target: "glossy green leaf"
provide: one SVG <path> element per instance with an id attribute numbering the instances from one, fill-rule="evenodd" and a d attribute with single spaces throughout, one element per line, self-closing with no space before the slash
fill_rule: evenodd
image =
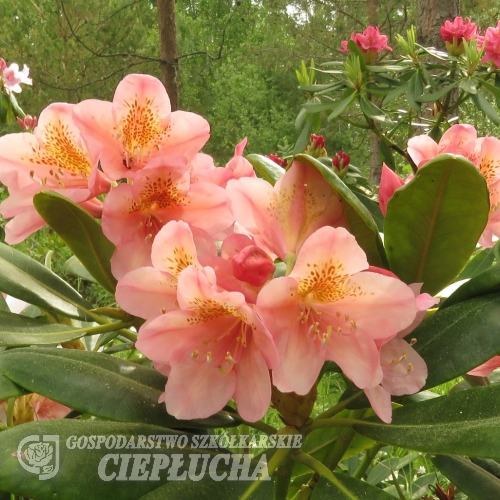
<path id="1" fill-rule="evenodd" d="M 401 407 L 393 411 L 392 424 L 384 424 L 377 418 L 354 422 L 353 428 L 362 435 L 383 443 L 428 453 L 457 454 L 496 459 L 500 458 L 500 448 L 498 444 L 500 440 L 500 384 L 484 387 L 476 387 L 430 400 Z"/>
<path id="2" fill-rule="evenodd" d="M 421 109 L 421 103 L 415 100 L 422 95 L 423 91 L 422 83 L 418 72 L 415 72 L 411 78 L 408 83 L 407 94 L 408 103 L 413 110 L 417 113 L 420 113 Z"/>
<path id="3" fill-rule="evenodd" d="M 474 103 L 479 110 L 485 113 L 488 118 L 496 125 L 500 125 L 500 118 L 496 110 L 484 96 L 479 92 L 476 94 L 471 96 Z"/>
<path id="4" fill-rule="evenodd" d="M 420 453 L 414 452 L 401 457 L 394 457 L 378 462 L 370 471 L 366 479 L 366 482 L 372 485 L 377 485 L 389 477 L 393 471 L 396 471 L 406 466 L 411 462 L 419 457 Z"/>
<path id="5" fill-rule="evenodd" d="M 452 305 L 477 296 L 500 291 L 500 264 L 497 264 L 480 273 L 462 285 L 443 302 L 440 306 L 441 310 Z"/>
<path id="6" fill-rule="evenodd" d="M 477 85 L 478 81 L 474 78 L 469 77 L 460 81 L 459 86 L 460 89 L 470 94 L 477 94 Z"/>
<path id="7" fill-rule="evenodd" d="M 152 424 L 175 428 L 211 427 L 235 424 L 234 420 L 225 413 L 219 413 L 207 419 L 188 421 L 180 421 L 168 414 L 163 403 L 159 405 L 158 400 L 165 387 L 165 379 L 153 370 L 136 364 L 100 353 L 63 349 L 36 348 L 10 350 L 0 354 L 0 371 L 15 383 L 30 391 L 39 393 L 81 412 L 112 420 Z"/>
<path id="8" fill-rule="evenodd" d="M 4 375 L 0 373 L 0 400 L 6 400 L 13 397 L 18 397 L 28 393 L 27 391 L 13 382 Z"/>
<path id="9" fill-rule="evenodd" d="M 452 155 L 441 155 L 421 167 L 409 183 L 396 191 L 389 201 L 384 226 L 385 246 L 391 270 L 407 283 L 423 283 L 422 291 L 435 294 L 451 282 L 463 268 L 472 253 L 488 219 L 489 209 L 489 195 L 485 180 L 476 167 L 464 158 Z"/>
<path id="10" fill-rule="evenodd" d="M 462 457 L 438 455 L 430 458 L 434 465 L 456 486 L 467 495 L 472 500 L 491 500 L 500 498 L 500 479 L 490 474 L 485 470 Z"/>
<path id="11" fill-rule="evenodd" d="M 293 150 L 293 154 L 299 153 L 304 151 L 309 141 L 313 126 L 313 121 L 311 115 L 308 115 L 305 122 L 301 132 L 294 146 Z"/>
<path id="12" fill-rule="evenodd" d="M 52 500 L 56 498 L 76 500 L 136 500 L 145 496 L 149 499 L 167 498 L 151 493 L 169 483 L 168 473 L 179 476 L 188 471 L 192 453 L 209 455 L 207 465 L 219 451 L 215 449 L 192 449 L 190 434 L 186 435 L 187 447 L 165 447 L 165 439 L 178 433 L 161 427 L 141 424 L 94 421 L 50 420 L 19 425 L 0 434 L 0 489 L 34 500 Z M 28 436 L 37 436 L 41 441 L 44 436 L 58 436 L 59 470 L 50 480 L 40 480 L 38 474 L 26 471 L 19 463 L 17 452 L 20 442 Z M 146 448 L 108 449 L 105 444 L 83 449 L 71 448 L 78 438 L 91 442 L 90 436 L 94 436 L 95 446 L 98 437 L 123 436 L 127 443 L 133 436 L 135 445 L 139 443 L 138 436 L 144 436 Z M 142 463 L 143 469 L 136 470 L 137 477 L 144 476 L 149 479 L 155 460 L 155 455 L 167 462 L 158 471 L 158 480 L 132 479 L 133 467 Z M 261 496 L 256 495 L 250 499 L 271 498 L 272 481 L 260 483 Z M 224 490 L 231 491 L 231 482 L 214 482 L 221 493 L 220 498 L 231 498 L 224 495 Z M 125 480 L 116 480 L 126 459 L 125 455 L 132 455 L 124 469 Z M 176 480 L 170 491 L 177 492 L 179 487 L 190 482 L 189 480 Z M 215 472 L 220 475 L 227 471 L 227 467 L 221 459 Z M 175 474 L 176 466 L 172 464 L 175 458 L 180 466 Z M 197 472 L 202 472 L 200 465 L 204 460 L 200 457 Z M 55 452 L 55 441 L 47 441 Z M 211 478 L 207 470 L 203 484 Z M 187 498 L 173 494 L 169 498 Z M 255 469 L 251 466 L 248 473 L 253 474 Z M 236 481 L 247 486 L 252 483 Z M 162 436 L 161 442 L 154 436 Z M 111 454 L 118 458 L 105 457 Z M 188 491 L 193 489 L 186 485 Z"/>
<path id="13" fill-rule="evenodd" d="M 303 163 L 308 164 L 316 168 L 323 176 L 326 180 L 337 192 L 343 201 L 344 212 L 348 225 L 347 229 L 355 236 L 358 243 L 367 255 L 368 260 L 371 265 L 382 267 L 386 266 L 386 259 L 379 233 L 377 225 L 369 211 L 333 171 L 318 160 L 308 155 L 297 155 L 297 160 Z"/>
<path id="14" fill-rule="evenodd" d="M 336 118 L 341 114 L 354 102 L 356 95 L 354 92 L 346 97 L 330 106 L 331 112 L 327 119 L 329 122 Z"/>
<path id="15" fill-rule="evenodd" d="M 246 157 L 252 165 L 257 173 L 264 179 L 273 185 L 280 177 L 284 175 L 285 169 L 280 166 L 276 163 L 268 158 L 262 155 L 255 154 L 251 154 Z"/>
<path id="16" fill-rule="evenodd" d="M 94 278 L 107 290 L 114 294 L 116 286 L 116 280 L 112 274 L 110 261 L 115 248 L 113 244 L 104 236 L 100 224 L 86 211 L 70 200 L 56 193 L 50 192 L 41 192 L 34 196 L 33 201 L 36 209 L 49 226 L 59 235 Z"/>
<path id="17" fill-rule="evenodd" d="M 316 486 L 311 496 L 311 500 L 351 500 L 354 498 L 361 500 L 394 500 L 394 497 L 386 493 L 380 489 L 367 483 L 342 473 L 333 473 L 336 479 L 351 493 L 351 497 L 347 496 L 344 492 L 340 491 L 336 486 L 322 477 Z"/>
<path id="18" fill-rule="evenodd" d="M 385 113 L 368 99 L 361 97 L 360 100 L 360 107 L 364 114 L 373 120 L 383 124 L 389 125 L 393 125 L 395 123 L 389 119 Z"/>
<path id="19" fill-rule="evenodd" d="M 355 195 L 368 210 L 372 216 L 380 232 L 383 232 L 384 217 L 380 209 L 378 202 L 370 198 L 362 192 L 355 189 L 351 189 Z"/>
<path id="20" fill-rule="evenodd" d="M 12 296 L 49 311 L 58 312 L 73 318 L 85 320 L 87 317 L 84 311 L 93 307 L 81 297 L 79 293 L 63 280 L 43 265 L 11 247 L 0 242 L 0 290 Z"/>
<path id="21" fill-rule="evenodd" d="M 476 465 L 480 467 L 489 473 L 500 479 L 500 462 L 491 459 L 487 459 L 476 457 L 470 457 L 471 461 Z"/>
<path id="22" fill-rule="evenodd" d="M 423 103 L 434 102 L 438 100 L 444 96 L 448 93 L 459 84 L 458 80 L 444 87 L 438 91 L 430 94 L 425 94 L 416 98 L 417 101 Z"/>
<path id="23" fill-rule="evenodd" d="M 95 278 L 91 275 L 83 265 L 76 257 L 77 256 L 72 256 L 64 263 L 63 268 L 63 272 L 69 274 L 82 278 L 89 281 L 96 282 Z"/>
<path id="24" fill-rule="evenodd" d="M 332 107 L 334 107 L 336 103 L 334 101 L 330 101 L 328 102 L 309 102 L 302 105 L 302 108 L 308 113 L 318 113 L 332 109 Z"/>
<path id="25" fill-rule="evenodd" d="M 476 276 L 486 270 L 490 268 L 493 264 L 495 257 L 493 250 L 494 249 L 488 248 L 481 251 L 470 260 L 462 271 L 457 278 L 457 281 L 465 279 L 470 279 Z"/>
<path id="26" fill-rule="evenodd" d="M 0 311 L 4 311 L 9 312 L 10 310 L 6 301 L 2 293 L 0 293 Z"/>
<path id="27" fill-rule="evenodd" d="M 422 322 L 409 336 L 417 340 L 414 348 L 423 358 L 426 362 L 429 372 L 425 388 L 431 388 L 462 375 L 500 353 L 500 337 L 497 332 L 500 318 L 500 294 L 496 293 L 473 298 L 438 311 L 433 315 Z"/>
<path id="28" fill-rule="evenodd" d="M 85 335 L 86 331 L 81 328 L 77 328 L 55 323 L 49 323 L 42 318 L 36 319 L 7 312 L 0 311 L 0 346 L 27 346 L 37 344 L 56 344 L 76 339 Z"/>

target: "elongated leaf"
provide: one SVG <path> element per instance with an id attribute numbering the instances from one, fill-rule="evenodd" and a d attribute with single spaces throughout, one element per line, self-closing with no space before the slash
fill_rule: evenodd
<path id="1" fill-rule="evenodd" d="M 430 400 L 401 407 L 393 411 L 393 419 L 390 425 L 382 423 L 377 419 L 353 424 L 355 431 L 372 439 L 392 445 L 428 453 L 457 454 L 497 459 L 500 458 L 500 448 L 498 444 L 500 437 L 500 385 L 494 385 L 486 387 L 476 387 Z"/>
<path id="2" fill-rule="evenodd" d="M 301 162 L 312 166 L 319 170 L 328 183 L 334 188 L 343 200 L 344 213 L 348 224 L 349 231 L 355 236 L 358 243 L 367 255 L 368 260 L 371 265 L 383 267 L 387 265 L 385 255 L 377 226 L 371 214 L 352 192 L 332 170 L 316 159 L 308 155 L 298 155 L 296 158 Z"/>
<path id="3" fill-rule="evenodd" d="M 391 269 L 406 283 L 423 283 L 422 291 L 434 294 L 442 289 L 452 281 L 468 261 L 487 222 L 489 210 L 489 195 L 485 180 L 476 167 L 464 158 L 451 155 L 441 155 L 429 162 L 419 169 L 413 180 L 395 192 L 394 196 L 389 200 L 384 226 L 385 243 L 387 255 Z"/>
<path id="4" fill-rule="evenodd" d="M 477 296 L 500 291 L 500 264 L 497 264 L 482 272 L 462 285 L 441 304 L 440 309 L 443 309 L 457 303 Z"/>
<path id="5" fill-rule="evenodd" d="M 246 157 L 252 165 L 257 173 L 264 179 L 273 185 L 280 177 L 284 175 L 285 169 L 280 166 L 276 163 L 268 158 L 262 155 L 255 154 L 251 154 Z"/>
<path id="6" fill-rule="evenodd" d="M 470 260 L 457 278 L 457 281 L 473 278 L 491 267 L 494 261 L 495 257 L 492 248 L 487 248 L 489 249 L 484 249 L 476 255 Z"/>
<path id="7" fill-rule="evenodd" d="M 0 373 L 0 400 L 6 400 L 13 397 L 18 397 L 28 393 L 29 392 L 14 383 L 4 375 Z"/>
<path id="8" fill-rule="evenodd" d="M 420 113 L 421 109 L 421 103 L 415 100 L 422 95 L 423 89 L 421 80 L 418 71 L 416 71 L 408 82 L 407 95 L 408 102 L 411 107 L 416 113 Z"/>
<path id="9" fill-rule="evenodd" d="M 500 498 L 500 480 L 477 465 L 462 457 L 437 455 L 431 458 L 432 462 L 445 476 L 472 500 L 490 500 Z"/>
<path id="10" fill-rule="evenodd" d="M 343 112 L 354 102 L 356 94 L 352 93 L 340 101 L 332 104 L 334 105 L 329 108 L 333 110 L 329 116 L 326 120 L 331 121 L 337 117 Z"/>
<path id="11" fill-rule="evenodd" d="M 198 472 L 205 486 L 210 479 L 210 465 L 215 474 L 223 476 L 234 462 L 229 454 L 227 462 L 216 458 L 218 464 L 211 461 L 221 452 L 217 449 L 193 448 L 194 442 L 193 436 L 188 434 L 182 436 L 188 445 L 184 448 L 165 443 L 169 439 L 176 439 L 180 434 L 162 427 L 140 424 L 94 421 L 51 420 L 20 425 L 0 433 L 0 488 L 33 500 L 52 500 L 56 498 L 76 500 L 136 500 L 145 496 L 149 499 L 167 498 L 151 493 L 172 481 L 180 485 L 191 482 L 188 476 Z M 25 452 L 29 443 L 21 445 L 21 456 L 17 455 L 23 439 L 31 436 L 37 442 L 43 442 L 44 436 L 52 452 L 52 458 L 48 464 L 59 468 L 53 477 L 47 480 L 40 479 L 38 473 L 26 471 L 20 464 L 21 459 L 28 465 Z M 220 498 L 231 498 L 224 495 L 224 491 L 231 491 L 231 484 L 251 485 L 250 481 L 214 481 L 220 492 Z M 271 498 L 272 481 L 260 483 L 261 495 L 250 498 Z M 120 449 L 112 446 L 117 443 L 119 438 L 128 448 Z M 199 455 L 206 455 L 206 469 L 201 469 L 204 458 Z M 251 476 L 256 468 L 249 464 L 248 472 Z M 168 498 L 186 498 L 173 493 Z M 195 470 L 189 471 L 190 463 L 198 466 Z M 174 484 L 169 491 L 178 492 L 178 488 Z M 82 443 L 83 448 L 79 449 L 76 443 Z M 144 438 L 140 446 L 138 438 Z M 155 464 L 157 474 L 153 475 Z M 131 447 L 127 444 L 131 442 L 135 447 Z M 204 498 L 197 496 L 190 498 Z"/>
<path id="12" fill-rule="evenodd" d="M 492 122 L 496 125 L 500 125 L 500 118 L 496 110 L 483 95 L 479 92 L 476 94 L 471 96 L 474 103 L 479 110 L 485 113 Z"/>
<path id="13" fill-rule="evenodd" d="M 337 104 L 333 101 L 328 101 L 330 102 L 309 102 L 302 105 L 302 108 L 308 113 L 318 113 L 332 109 Z"/>
<path id="14" fill-rule="evenodd" d="M 437 311 L 434 315 L 426 319 L 409 335 L 417 340 L 414 349 L 423 357 L 427 364 L 429 372 L 425 388 L 431 388 L 461 375 L 483 363 L 500 352 L 500 336 L 498 330 L 500 315 L 500 294 L 496 293 L 473 298 Z"/>
<path id="15" fill-rule="evenodd" d="M 59 235 L 94 278 L 107 290 L 114 294 L 116 286 L 116 280 L 111 272 L 110 260 L 116 247 L 104 236 L 100 224 L 86 211 L 70 200 L 56 193 L 50 192 L 43 192 L 35 195 L 33 201 L 36 209 L 49 226 Z"/>
<path id="16" fill-rule="evenodd" d="M 0 243 L 0 290 L 14 297 L 52 312 L 58 312 L 73 318 L 85 320 L 87 317 L 84 311 L 93 307 L 81 297 L 79 293 L 63 280 L 43 265 L 28 257 L 8 245 Z"/>
<path id="17" fill-rule="evenodd" d="M 491 459 L 487 459 L 475 457 L 471 457 L 471 462 L 480 467 L 489 473 L 500 479 L 500 463 L 497 461 Z"/>
<path id="18" fill-rule="evenodd" d="M 293 154 L 299 153 L 304 151 L 307 146 L 313 126 L 312 116 L 308 115 L 305 122 L 302 130 L 294 146 Z"/>
<path id="19" fill-rule="evenodd" d="M 381 123 L 389 125 L 393 125 L 395 123 L 387 117 L 384 112 L 369 100 L 361 96 L 360 101 L 360 105 L 361 109 L 365 115 L 374 120 Z"/>
<path id="20" fill-rule="evenodd" d="M 330 482 L 323 477 L 318 483 L 314 489 L 310 500 L 351 500 L 354 498 L 361 500 L 367 499 L 374 500 L 394 500 L 394 497 L 386 493 L 380 489 L 360 480 L 354 478 L 346 474 L 334 473 L 335 478 L 351 493 L 351 497 L 347 496 Z"/>
<path id="21" fill-rule="evenodd" d="M 71 274 L 89 281 L 96 282 L 94 278 L 87 270 L 83 265 L 76 257 L 77 256 L 72 256 L 65 262 L 63 268 L 63 272 L 66 273 Z"/>
<path id="22" fill-rule="evenodd" d="M 79 329 L 66 325 L 50 323 L 43 319 L 35 319 L 15 314 L 0 311 L 0 346 L 27 346 L 35 344 L 56 344 L 76 339 L 82 337 L 86 334 L 85 330 Z"/>
<path id="23" fill-rule="evenodd" d="M 396 471 L 404 467 L 421 455 L 415 452 L 404 456 L 405 457 L 392 457 L 376 464 L 370 471 L 366 479 L 366 482 L 374 486 L 380 483 L 389 477 L 393 471 Z"/>
<path id="24" fill-rule="evenodd" d="M 438 91 L 430 94 L 425 94 L 416 98 L 417 103 L 418 102 L 424 103 L 433 102 L 438 100 L 444 96 L 459 84 L 458 80 L 444 87 Z"/>
<path id="25" fill-rule="evenodd" d="M 104 354 L 64 349 L 29 348 L 11 350 L 0 354 L 0 371 L 11 380 L 27 390 L 41 394 L 81 412 L 112 420 L 145 423 L 175 428 L 220 426 L 233 424 L 234 420 L 226 414 L 221 413 L 207 419 L 188 421 L 180 421 L 166 413 L 164 404 L 159 404 L 158 400 L 164 389 L 164 384 L 159 388 L 158 377 L 152 370 L 124 360 L 118 360 Z"/>

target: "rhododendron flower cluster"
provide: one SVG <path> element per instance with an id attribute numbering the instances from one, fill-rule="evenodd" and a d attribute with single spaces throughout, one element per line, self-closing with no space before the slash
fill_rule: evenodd
<path id="1" fill-rule="evenodd" d="M 7 92 L 21 93 L 22 89 L 20 85 L 21 83 L 29 85 L 32 85 L 32 79 L 28 77 L 29 73 L 29 69 L 25 63 L 21 71 L 17 63 L 11 63 L 8 67 L 4 59 L 0 59 L 0 90 L 2 86 Z"/>
<path id="2" fill-rule="evenodd" d="M 471 125 L 463 124 L 456 124 L 446 131 L 438 143 L 428 136 L 424 135 L 413 137 L 408 142 L 408 153 L 417 166 L 419 168 L 430 160 L 443 153 L 449 153 L 462 155 L 474 164 L 485 178 L 490 196 L 490 212 L 488 222 L 479 243 L 485 247 L 493 247 L 493 236 L 500 237 L 500 140 L 494 137 L 477 137 L 477 131 Z M 394 191 L 412 179 L 412 174 L 406 180 L 402 179 L 384 164 L 379 193 L 379 204 L 384 215 L 387 209 L 387 204 Z"/>
<path id="3" fill-rule="evenodd" d="M 484 55 L 481 61 L 483 63 L 490 62 L 499 69 L 500 67 L 500 20 L 496 27 L 488 27 L 485 33 L 484 38 L 482 41 L 484 46 Z"/>
<path id="4" fill-rule="evenodd" d="M 446 46 L 450 54 L 457 56 L 463 54 L 464 50 L 463 40 L 468 42 L 477 35 L 477 27 L 469 18 L 464 22 L 461 16 L 455 18 L 453 22 L 446 20 L 444 24 L 440 29 L 441 38 L 446 42 Z"/>
<path id="5" fill-rule="evenodd" d="M 351 33 L 351 38 L 361 49 L 367 62 L 374 62 L 378 53 L 382 52 L 384 50 L 392 51 L 393 50 L 388 44 L 388 36 L 380 34 L 379 27 L 368 26 L 362 33 Z M 348 52 L 348 40 L 341 41 L 341 52 Z"/>
<path id="6" fill-rule="evenodd" d="M 422 388 L 427 374 L 424 361 L 401 336 L 410 332 L 421 319 L 428 295 L 421 295 L 390 273 L 370 268 L 364 252 L 350 233 L 342 199 L 316 168 L 295 158 L 274 186 L 258 177 L 243 155 L 246 139 L 236 145 L 234 157 L 223 167 L 216 167 L 212 158 L 200 152 L 209 136 L 209 124 L 197 114 L 171 110 L 169 98 L 162 84 L 154 76 L 129 75 L 118 85 L 112 102 L 88 100 L 75 105 L 54 103 L 42 112 L 33 133 L 14 134 L 0 138 L 0 179 L 9 189 L 10 197 L 0 205 L 3 216 L 13 218 L 7 225 L 7 242 L 18 242 L 44 224 L 33 208 L 33 195 L 44 189 L 59 192 L 102 219 L 102 231 L 115 246 L 111 269 L 118 281 L 115 298 L 122 309 L 147 321 L 139 329 L 136 346 L 168 379 L 162 399 L 169 413 L 182 420 L 209 417 L 234 399 L 241 417 L 252 422 L 262 417 L 270 406 L 272 384 L 280 391 L 306 395 L 315 384 L 325 360 L 334 361 L 348 378 L 365 391 L 378 415 L 388 423 L 391 419 L 391 396 L 412 393 Z M 364 49 L 380 51 L 388 46 L 376 28 L 370 28 L 357 39 Z M 349 165 L 349 155 L 338 153 L 332 164 L 343 170 Z M 324 152 L 324 138 L 312 135 L 310 146 L 317 153 Z"/>

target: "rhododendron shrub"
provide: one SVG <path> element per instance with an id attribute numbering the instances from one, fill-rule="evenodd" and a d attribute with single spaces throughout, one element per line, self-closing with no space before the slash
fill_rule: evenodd
<path id="1" fill-rule="evenodd" d="M 0 209 L 6 222 L 6 244 L 0 244 L 0 343 L 7 348 L 0 352 L 0 490 L 27 498 L 145 498 L 179 489 L 179 495 L 217 491 L 221 498 L 320 498 L 328 487 L 333 498 L 392 498 L 371 483 L 390 446 L 431 454 L 436 468 L 445 473 L 457 464 L 469 471 L 481 467 L 453 454 L 498 460 L 500 405 L 495 370 L 500 364 L 498 334 L 500 272 L 495 240 L 499 237 L 500 141 L 493 136 L 479 137 L 472 125 L 451 125 L 439 138 L 430 133 L 413 136 L 401 150 L 413 173 L 402 178 L 390 162 L 383 166 L 379 195 L 351 161 L 351 151 L 332 154 L 323 135 L 312 133 L 293 156 L 245 154 L 246 138 L 235 144 L 234 156 L 221 165 L 201 150 L 209 138 L 209 123 L 196 113 L 173 111 L 162 83 L 150 75 L 132 74 L 121 80 L 111 102 L 91 99 L 76 104 L 52 103 L 37 118 L 18 116 L 23 132 L 0 137 L 0 180 L 9 192 Z M 22 241 L 47 223 L 75 253 L 66 266 L 111 294 L 105 304 L 97 308 L 51 270 L 8 245 Z M 378 28 L 369 27 L 348 43 L 350 61 L 362 56 L 364 72 L 391 48 Z M 457 19 L 442 32 L 468 55 L 476 29 Z M 372 112 L 360 78 L 350 87 L 366 119 Z M 237 459 L 263 473 L 239 477 Z M 125 454 L 108 451 L 122 438 L 126 440 Z M 442 396 L 459 377 L 461 390 Z M 481 480 L 493 480 L 482 469 Z M 407 485 L 397 487 L 412 497 Z"/>

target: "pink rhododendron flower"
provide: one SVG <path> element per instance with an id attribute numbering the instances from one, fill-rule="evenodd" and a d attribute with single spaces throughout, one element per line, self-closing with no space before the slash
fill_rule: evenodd
<path id="1" fill-rule="evenodd" d="M 399 338 L 395 338 L 384 344 L 380 350 L 380 360 L 383 373 L 383 377 L 380 385 L 363 389 L 369 400 L 372 407 L 377 415 L 386 423 L 390 423 L 392 419 L 391 395 L 399 396 L 417 393 L 425 384 L 428 372 L 425 362 L 417 352 L 404 340 Z"/>
<path id="2" fill-rule="evenodd" d="M 265 180 L 257 178 L 246 178 L 230 181 L 227 186 L 227 195 L 234 217 L 256 240 L 258 245 L 285 260 L 286 254 L 296 254 L 308 236 L 321 227 L 328 225 L 343 225 L 343 211 L 340 199 L 333 189 L 315 168 L 294 161 L 286 173 L 272 186 Z"/>
<path id="3" fill-rule="evenodd" d="M 381 52 L 384 50 L 392 51 L 393 50 L 388 44 L 388 37 L 385 35 L 381 35 L 378 27 L 368 26 L 363 33 L 351 33 L 351 38 L 361 49 L 364 53 L 366 61 L 370 63 L 375 61 L 377 53 Z M 347 41 L 341 41 L 341 52 L 348 52 Z"/>
<path id="4" fill-rule="evenodd" d="M 438 143 L 425 135 L 414 137 L 408 141 L 408 151 L 418 168 L 439 154 L 450 153 L 462 155 L 474 164 L 485 178 L 488 187 L 490 198 L 490 212 L 487 225 L 479 241 L 482 246 L 487 247 L 493 246 L 492 235 L 500 236 L 500 140 L 493 137 L 484 137 L 478 138 L 475 128 L 469 125 L 454 125 L 447 130 Z M 380 188 L 383 193 L 383 199 L 392 196 L 391 192 L 392 186 L 387 179 L 382 182 Z"/>
<path id="5" fill-rule="evenodd" d="M 190 265 L 198 269 L 203 269 L 198 260 L 198 255 L 195 240 L 205 255 L 216 255 L 216 247 L 207 234 L 195 229 L 196 238 L 193 234 L 193 231 L 185 221 L 170 221 L 158 233 L 152 244 L 151 257 L 152 266 L 138 268 L 128 273 L 118 281 L 116 292 L 116 299 L 121 308 L 134 315 L 146 319 L 156 317 L 166 312 L 178 309 L 177 298 L 177 280 L 181 271 Z M 213 270 L 207 268 L 205 273 L 213 278 Z"/>
<path id="6" fill-rule="evenodd" d="M 157 157 L 169 155 L 178 156 L 183 155 L 186 161 L 192 160 L 209 138 L 209 126 L 206 120 L 197 114 L 181 111 L 171 112 L 170 100 L 162 83 L 152 76 L 139 74 L 126 75 L 117 87 L 113 101 L 86 100 L 76 105 L 74 112 L 75 122 L 80 129 L 91 150 L 99 150 L 102 169 L 110 179 L 132 178 L 151 160 Z"/>
<path id="7" fill-rule="evenodd" d="M 488 27 L 485 34 L 482 46 L 484 46 L 484 55 L 481 61 L 483 63 L 490 62 L 498 68 L 500 68 L 500 20 L 496 27 Z"/>
<path id="8" fill-rule="evenodd" d="M 397 189 L 405 184 L 405 181 L 402 179 L 391 169 L 384 163 L 383 164 L 378 196 L 379 204 L 382 213 L 385 217 L 387 210 L 387 204 L 390 199 L 393 195 L 396 189 Z"/>
<path id="9" fill-rule="evenodd" d="M 273 275 L 276 267 L 270 257 L 262 249 L 255 245 L 250 245 L 245 247 L 237 254 L 232 259 L 232 267 L 234 276 L 239 280 L 258 287 L 264 285 Z"/>
<path id="10" fill-rule="evenodd" d="M 37 394 L 33 394 L 31 399 L 31 403 L 33 408 L 34 414 L 34 420 L 37 421 L 49 420 L 53 419 L 64 418 L 72 409 L 41 395 Z"/>
<path id="11" fill-rule="evenodd" d="M 464 50 L 463 42 L 464 40 L 468 42 L 477 35 L 477 27 L 468 17 L 465 23 L 461 16 L 455 18 L 453 22 L 446 20 L 444 24 L 440 29 L 440 33 L 442 38 L 446 43 L 447 48 L 450 54 L 457 56 L 463 54 Z"/>
<path id="12" fill-rule="evenodd" d="M 32 80 L 28 77 L 29 73 L 29 69 L 25 63 L 22 70 L 19 69 L 19 65 L 17 63 L 13 63 L 7 68 L 4 60 L 3 68 L 0 68 L 2 70 L 3 82 L 4 85 L 7 90 L 12 92 L 19 93 L 23 90 L 20 85 L 22 82 L 23 84 L 32 85 Z"/>
<path id="13" fill-rule="evenodd" d="M 136 345 L 138 349 L 155 362 L 156 367 L 168 367 L 169 376 L 164 395 L 161 399 L 165 401 L 168 412 L 180 419 L 205 418 L 222 409 L 229 399 L 233 398 L 238 406 L 238 413 L 247 421 L 255 421 L 262 417 L 270 406 L 271 386 L 269 370 L 278 367 L 278 357 L 272 338 L 252 308 L 246 303 L 243 295 L 237 292 L 217 291 L 215 284 L 211 282 L 203 270 L 189 266 L 178 275 L 178 301 L 180 310 L 169 312 L 147 322 L 141 327 Z"/>
<path id="14" fill-rule="evenodd" d="M 500 367 L 500 356 L 495 356 L 483 364 L 468 372 L 469 375 L 477 376 L 481 377 L 485 377 L 491 374 L 493 370 L 494 370 Z"/>
<path id="15" fill-rule="evenodd" d="M 352 235 L 342 228 L 323 227 L 314 232 L 304 243 L 298 255 L 294 268 L 289 276 L 273 279 L 260 292 L 257 301 L 257 311 L 274 338 L 281 360 L 279 367 L 273 370 L 273 383 L 280 391 L 306 394 L 314 384 L 325 361 L 331 360 L 338 364 L 346 375 L 359 387 L 364 389 L 378 386 L 383 378 L 378 345 L 391 339 L 414 321 L 417 310 L 414 292 L 398 279 L 367 271 L 368 267 L 366 256 Z"/>
<path id="16" fill-rule="evenodd" d="M 212 234 L 220 233 L 234 222 L 227 206 L 225 189 L 207 182 L 199 182 L 191 184 L 189 167 L 183 157 L 160 157 L 153 160 L 137 174 L 132 184 L 122 182 L 108 194 L 104 203 L 102 224 L 104 234 L 118 247 L 112 259 L 112 271 L 118 279 L 127 272 L 139 267 L 150 265 L 151 244 L 158 231 L 170 220 L 183 220 Z M 133 252 L 135 259 L 130 259 Z"/>
<path id="17" fill-rule="evenodd" d="M 9 134 L 0 138 L 0 181 L 9 188 L 10 197 L 0 204 L 0 211 L 5 218 L 13 218 L 6 226 L 6 242 L 12 244 L 20 242 L 35 231 L 44 226 L 45 222 L 36 211 L 32 201 L 35 194 L 43 190 L 56 191 L 84 207 L 95 216 L 100 216 L 102 203 L 94 197 L 110 189 L 110 182 L 97 167 L 97 156 L 90 153 L 83 142 L 80 133 L 72 121 L 72 104 L 54 103 L 40 113 L 39 121 L 34 133 L 23 133 Z"/>

